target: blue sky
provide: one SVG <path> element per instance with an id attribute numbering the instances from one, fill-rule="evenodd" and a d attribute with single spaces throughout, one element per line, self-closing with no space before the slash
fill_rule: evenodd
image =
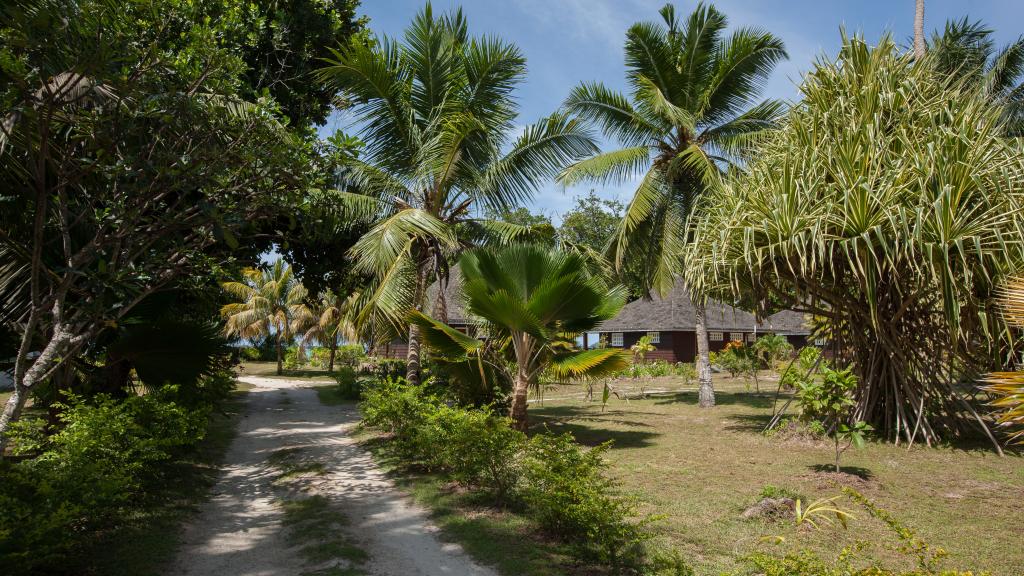
<path id="1" fill-rule="evenodd" d="M 519 124 L 526 125 L 553 112 L 578 82 L 596 80 L 621 89 L 624 85 L 623 43 L 626 29 L 635 21 L 659 19 L 657 11 L 666 0 L 434 0 L 435 12 L 462 5 L 473 34 L 495 34 L 518 45 L 527 58 L 529 73 L 518 94 L 520 105 Z M 784 40 L 791 59 L 779 66 L 768 84 L 765 97 L 795 99 L 797 83 L 819 55 L 836 53 L 840 40 L 839 27 L 861 32 L 871 41 L 890 30 L 899 42 L 908 41 L 912 33 L 914 0 L 864 0 L 860 1 L 812 0 L 719 0 L 714 4 L 729 17 L 731 27 L 752 26 L 767 28 Z M 1020 23 L 1024 14 L 1024 3 L 1019 0 L 926 0 L 926 32 L 941 26 L 949 18 L 969 17 L 982 20 L 995 30 L 996 43 L 1005 44 L 1024 32 Z M 399 37 L 414 14 L 424 6 L 424 0 L 363 0 L 362 12 L 370 17 L 370 26 L 375 33 Z M 565 190 L 551 182 L 538 191 L 531 209 L 547 214 L 557 221 L 572 204 L 574 196 L 586 193 L 590 186 Z M 597 194 L 627 201 L 632 193 L 628 186 L 596 188 Z M 337 114 L 321 132 L 328 133 L 340 128 L 351 130 L 351 118 Z M 677 12 L 687 14 L 696 4 L 695 0 L 675 1 Z"/>

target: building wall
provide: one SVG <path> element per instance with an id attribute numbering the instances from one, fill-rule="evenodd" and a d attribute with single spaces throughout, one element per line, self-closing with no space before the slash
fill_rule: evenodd
<path id="1" fill-rule="evenodd" d="M 647 360 L 662 360 L 673 363 L 678 362 L 694 362 L 696 358 L 696 335 L 694 331 L 678 331 L 674 332 L 660 332 L 660 343 L 654 344 L 655 350 L 646 355 Z M 642 337 L 648 332 L 623 332 L 623 349 L 628 350 Z M 725 332 L 721 340 L 709 340 L 709 350 L 715 352 L 722 350 L 731 339 L 732 333 Z M 799 349 L 807 344 L 806 337 L 798 335 L 786 335 L 787 339 L 795 348 Z M 611 344 L 611 332 L 601 333 Z M 751 332 L 744 332 L 742 337 L 745 344 Z"/>

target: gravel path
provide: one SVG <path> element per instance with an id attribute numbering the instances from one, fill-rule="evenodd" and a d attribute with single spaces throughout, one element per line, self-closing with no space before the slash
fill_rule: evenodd
<path id="1" fill-rule="evenodd" d="M 368 553 L 369 559 L 357 568 L 375 576 L 497 576 L 493 570 L 475 564 L 457 544 L 445 543 L 438 539 L 438 529 L 430 523 L 424 510 L 414 504 L 394 486 L 348 433 L 359 419 L 354 405 L 323 406 L 308 382 L 243 376 L 240 380 L 257 386 L 247 394 L 246 411 L 227 455 L 223 476 L 214 488 L 212 496 L 186 530 L 177 559 L 168 574 L 202 576 L 302 576 L 346 568 L 346 561 L 326 561 L 312 567 L 299 549 L 311 542 L 296 543 L 284 529 L 281 486 L 275 482 L 281 473 L 267 462 L 269 455 L 282 449 L 298 448 L 304 456 L 324 465 L 323 473 L 299 478 L 301 493 L 322 495 L 347 518 L 346 539 Z"/>

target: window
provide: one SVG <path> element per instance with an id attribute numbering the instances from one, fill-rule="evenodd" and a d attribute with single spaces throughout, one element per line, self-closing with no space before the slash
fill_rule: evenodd
<path id="1" fill-rule="evenodd" d="M 724 333 L 720 331 L 713 331 L 708 333 L 709 341 L 724 341 Z"/>
<path id="2" fill-rule="evenodd" d="M 650 339 L 650 343 L 655 344 L 659 344 L 660 342 L 660 332 L 647 332 L 647 335 Z"/>
<path id="3" fill-rule="evenodd" d="M 824 338 L 816 338 L 814 341 L 814 345 L 818 347 L 823 347 L 827 344 L 827 340 Z"/>
<path id="4" fill-rule="evenodd" d="M 751 333 L 747 335 L 747 342 L 749 343 L 753 343 L 757 340 L 757 335 L 753 333 Z"/>
<path id="5" fill-rule="evenodd" d="M 623 347 L 623 332 L 613 332 L 611 335 L 611 346 L 616 347 Z"/>
<path id="6" fill-rule="evenodd" d="M 742 342 L 744 337 L 743 333 L 741 332 L 731 332 L 730 335 L 730 341 L 737 341 Z"/>

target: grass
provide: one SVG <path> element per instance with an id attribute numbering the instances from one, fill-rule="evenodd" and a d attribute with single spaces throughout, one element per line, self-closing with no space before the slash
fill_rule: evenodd
<path id="1" fill-rule="evenodd" d="M 315 566 L 331 562 L 340 562 L 340 564 L 304 572 L 304 576 L 355 576 L 365 574 L 359 567 L 369 560 L 368 553 L 348 540 L 345 536 L 343 530 L 347 523 L 345 516 L 334 508 L 326 497 L 319 495 L 284 501 L 282 507 L 284 514 L 283 524 L 287 530 L 288 541 L 294 546 L 299 547 L 299 554 L 307 564 Z"/>
<path id="2" fill-rule="evenodd" d="M 286 480 L 300 476 L 313 475 L 322 475 L 326 473 L 326 467 L 320 462 L 303 457 L 304 452 L 302 448 L 287 448 L 277 450 L 271 453 L 267 460 L 268 464 L 277 469 L 280 473 L 277 480 Z"/>
<path id="3" fill-rule="evenodd" d="M 742 567 L 742 557 L 760 548 L 762 536 L 784 536 L 787 545 L 807 547 L 829 557 L 856 538 L 878 543 L 896 543 L 887 528 L 845 499 L 839 501 L 856 515 L 849 531 L 830 529 L 819 531 L 796 530 L 793 526 L 741 520 L 741 511 L 758 500 L 767 485 L 814 500 L 841 494 L 834 475 L 824 472 L 832 457 L 829 444 L 764 437 L 760 432 L 772 413 L 772 396 L 748 393 L 745 380 L 716 377 L 718 407 L 711 410 L 697 408 L 695 392 L 683 392 L 642 400 L 611 400 L 606 408 L 570 396 L 530 407 L 533 430 L 571 431 L 579 441 L 592 446 L 611 439 L 615 445 L 608 455 L 613 474 L 642 499 L 647 512 L 665 515 L 662 536 L 694 563 L 699 574 L 716 574 Z M 1018 453 L 1001 458 L 984 445 L 930 448 L 897 446 L 873 441 L 864 449 L 845 452 L 842 463 L 846 475 L 839 477 L 918 533 L 925 541 L 950 551 L 949 567 L 990 571 L 994 576 L 1018 574 L 1024 559 L 1018 506 L 1009 503 L 1024 501 L 1024 461 Z M 893 553 L 875 545 L 871 554 L 893 560 Z"/>
<path id="4" fill-rule="evenodd" d="M 276 362 L 258 362 L 244 361 L 239 366 L 238 373 L 242 375 L 257 376 L 271 378 L 294 379 L 307 380 L 311 382 L 335 382 L 334 376 L 325 369 L 306 368 L 295 370 L 283 370 L 282 374 L 277 374 L 277 366 Z"/>
<path id="5" fill-rule="evenodd" d="M 994 576 L 1017 576 L 1024 559 L 1019 503 L 1024 501 L 1024 460 L 1019 453 L 1000 458 L 985 444 L 910 448 L 877 441 L 843 455 L 844 474 L 837 476 L 827 470 L 833 456 L 828 442 L 765 436 L 760 431 L 772 414 L 773 394 L 750 392 L 746 380 L 715 375 L 718 405 L 711 410 L 697 408 L 695 389 L 661 377 L 646 388 L 686 388 L 681 391 L 644 399 L 610 400 L 607 406 L 585 400 L 580 386 L 548 388 L 544 403 L 530 404 L 531 431 L 570 432 L 583 444 L 596 445 L 611 439 L 615 444 L 608 454 L 612 474 L 622 481 L 625 489 L 639 497 L 644 511 L 665 517 L 658 525 L 658 544 L 679 550 L 701 576 L 748 570 L 744 557 L 758 550 L 780 552 L 806 547 L 829 559 L 855 540 L 871 541 L 870 555 L 913 569 L 912 563 L 891 549 L 898 543 L 892 531 L 844 497 L 836 502 L 856 516 L 848 528 L 798 529 L 791 523 L 741 519 L 742 512 L 765 495 L 802 495 L 804 503 L 840 495 L 841 484 L 850 485 L 893 515 L 931 545 L 944 547 L 950 554 L 946 567 L 989 571 Z M 362 441 L 417 501 L 433 510 L 435 522 L 479 561 L 494 565 L 505 575 L 548 576 L 596 572 L 572 564 L 570 550 L 557 543 L 539 539 L 532 523 L 521 515 L 480 507 L 469 494 L 452 489 L 437 477 L 402 468 L 396 455 L 371 435 Z M 777 535 L 785 539 L 783 545 L 768 543 Z M 776 385 L 762 378 L 762 391 Z"/>
<path id="6" fill-rule="evenodd" d="M 196 451 L 167 470 L 163 491 L 150 495 L 149 500 L 129 522 L 110 532 L 88 551 L 92 573 L 113 576 L 156 576 L 164 573 L 178 549 L 181 525 L 198 510 L 199 504 L 207 498 L 209 489 L 219 476 L 219 467 L 235 434 L 236 425 L 241 412 L 245 392 L 237 392 L 225 407 L 224 414 L 214 414 L 211 418 L 205 439 L 201 442 Z"/>

